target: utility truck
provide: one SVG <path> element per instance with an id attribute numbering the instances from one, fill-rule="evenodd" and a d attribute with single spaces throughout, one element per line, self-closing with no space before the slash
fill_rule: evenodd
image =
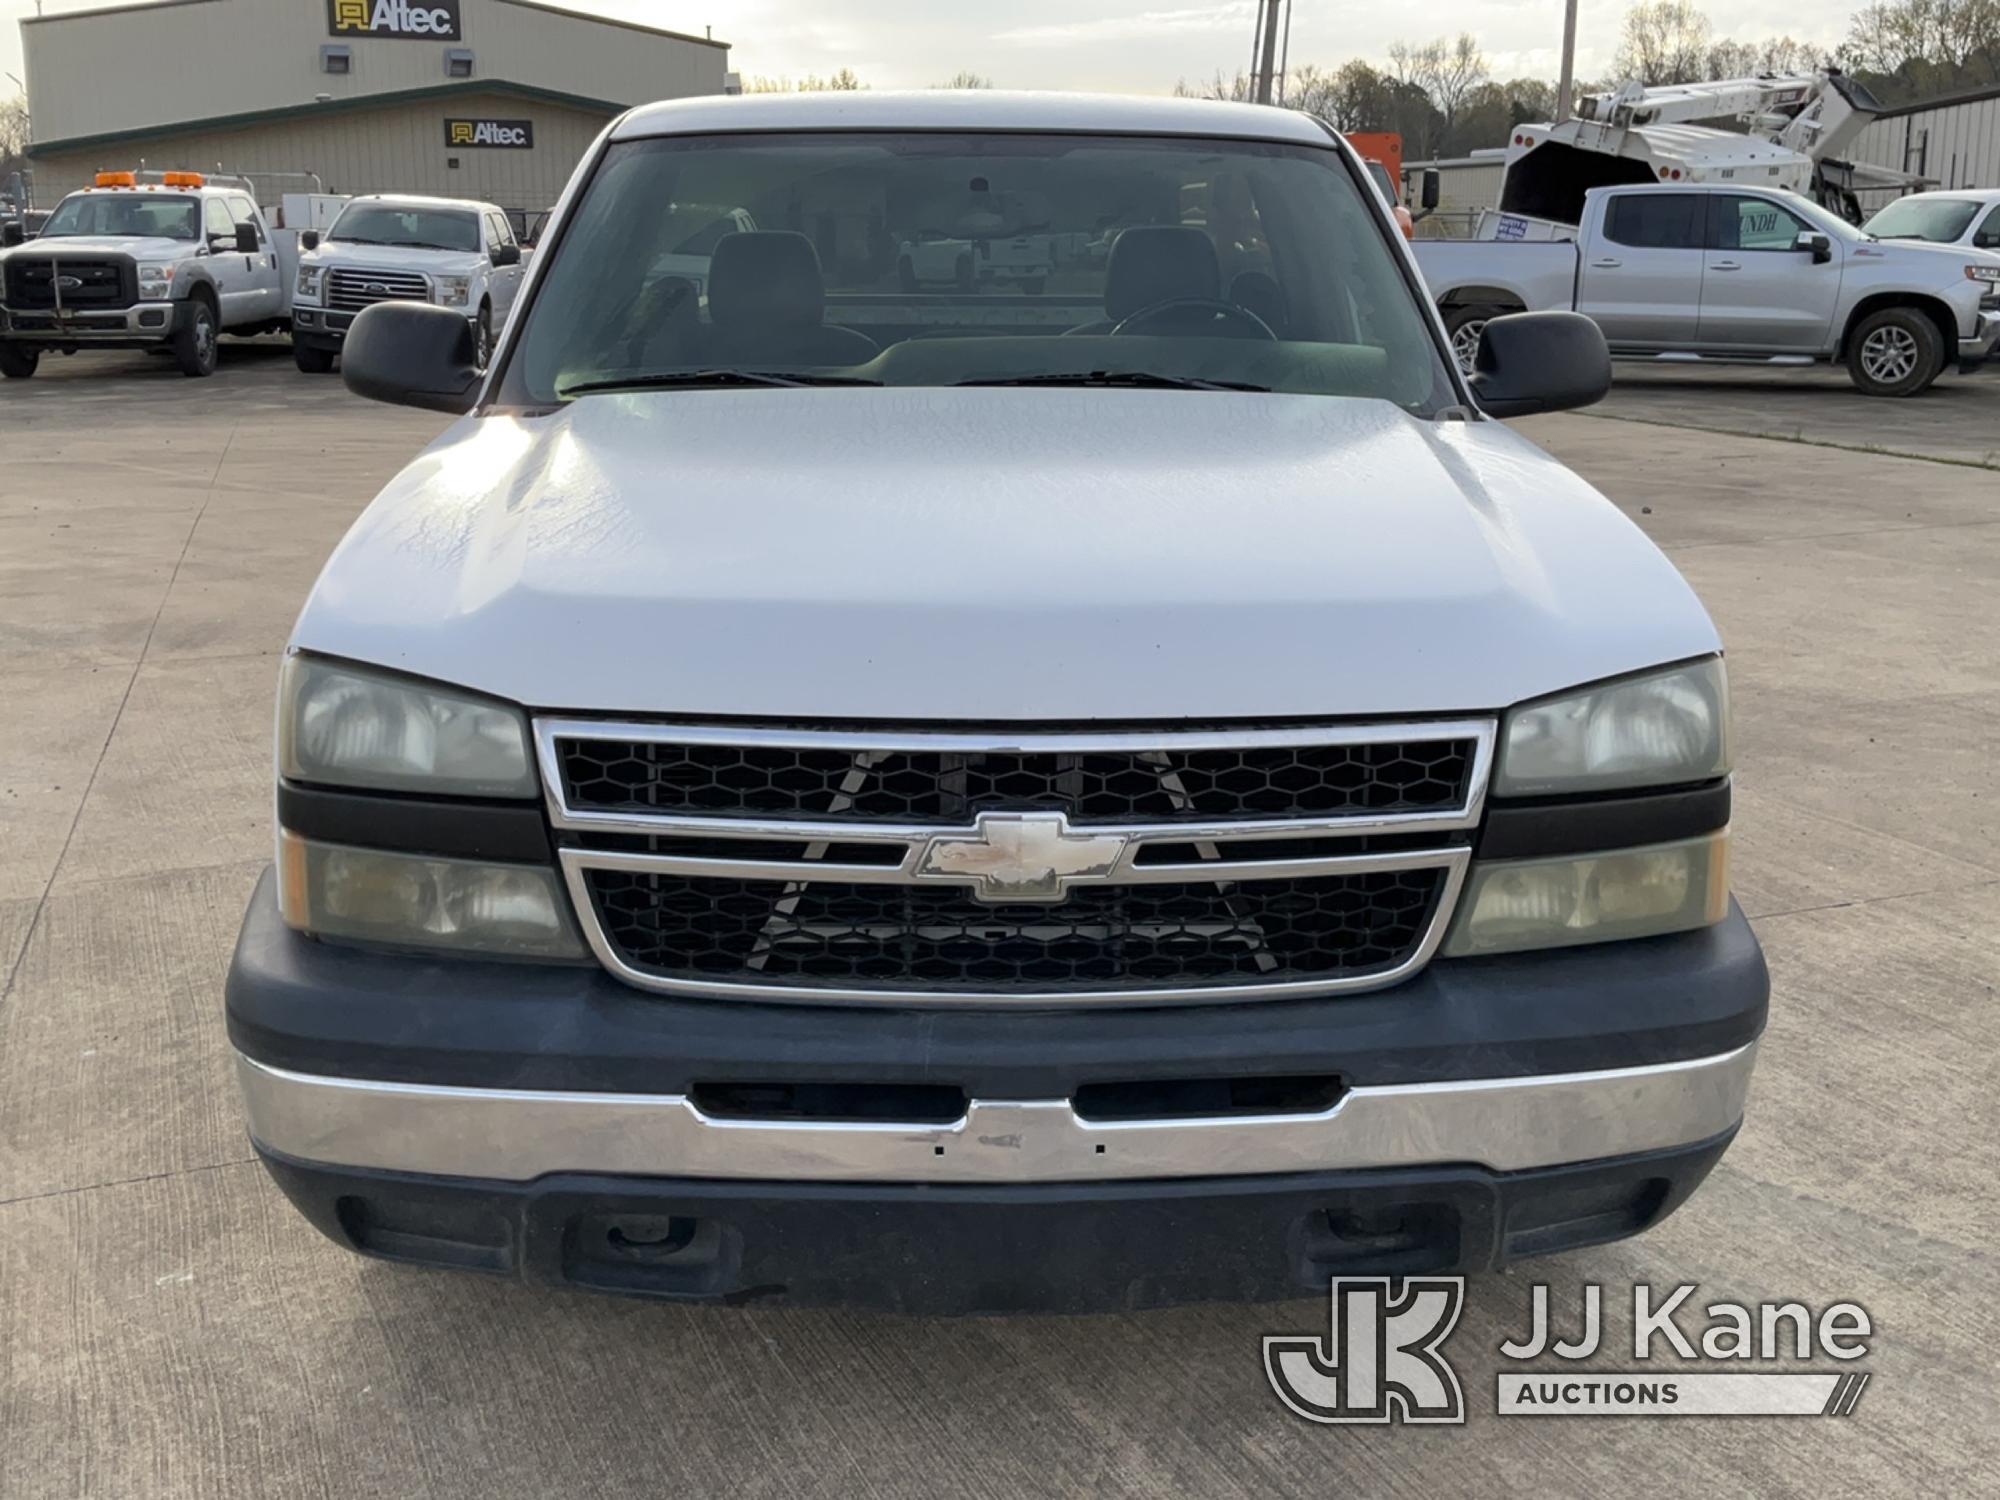
<path id="1" fill-rule="evenodd" d="M 114 171 L 98 173 L 93 186 L 68 195 L 52 210 L 35 240 L 27 241 L 20 223 L 0 224 L 0 374 L 13 380 L 31 377 L 45 353 L 73 354 L 85 348 L 140 349 L 171 356 L 186 376 L 208 376 L 217 366 L 219 336 L 279 332 L 289 327 L 290 285 L 288 246 L 269 229 L 250 180 L 220 174 Z"/>

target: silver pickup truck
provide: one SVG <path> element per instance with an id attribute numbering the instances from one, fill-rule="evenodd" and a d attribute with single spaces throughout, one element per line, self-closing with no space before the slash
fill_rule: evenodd
<path id="1" fill-rule="evenodd" d="M 1950 365 L 1968 373 L 2000 345 L 2000 256 L 1956 247 L 1877 241 L 1802 196 L 1771 188 L 1627 186 L 1591 191 L 1574 239 L 1550 241 L 1419 241 L 1415 247 L 1419 265 L 1445 319 L 1457 359 L 1470 372 L 1486 322 L 1508 312 L 1572 308 L 1598 323 L 1615 357 L 1796 365 L 1844 361 L 1857 388 L 1870 395 L 1907 396 L 1922 392 Z"/>

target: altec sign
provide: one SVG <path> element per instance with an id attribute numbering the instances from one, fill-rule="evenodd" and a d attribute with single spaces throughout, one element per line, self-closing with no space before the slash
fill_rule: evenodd
<path id="1" fill-rule="evenodd" d="M 336 37 L 360 35 L 439 41 L 461 40 L 461 0 L 328 0 L 329 30 Z"/>
<path id="2" fill-rule="evenodd" d="M 509 120 L 448 118 L 445 123 L 446 143 L 449 148 L 496 148 L 531 149 L 534 143 L 532 122 L 527 120 Z"/>

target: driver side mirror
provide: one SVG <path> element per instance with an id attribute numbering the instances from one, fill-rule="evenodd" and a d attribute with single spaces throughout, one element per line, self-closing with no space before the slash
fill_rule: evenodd
<path id="1" fill-rule="evenodd" d="M 1598 326 L 1586 316 L 1564 310 L 1503 315 L 1489 320 L 1482 331 L 1470 384 L 1479 407 L 1490 416 L 1507 418 L 1586 407 L 1601 400 L 1610 390 L 1612 374 L 1608 347 Z"/>
<path id="2" fill-rule="evenodd" d="M 1831 239 L 1823 232 L 1806 231 L 1799 234 L 1795 242 L 1795 249 L 1812 253 L 1814 264 L 1825 264 L 1833 259 Z"/>
<path id="3" fill-rule="evenodd" d="M 1426 168 L 1421 175 L 1419 204 L 1427 213 L 1435 211 L 1441 200 L 1441 174 L 1437 168 Z"/>
<path id="4" fill-rule="evenodd" d="M 490 263 L 496 269 L 516 266 L 521 263 L 521 252 L 518 245 L 505 244 L 495 246 L 490 253 Z"/>
<path id="5" fill-rule="evenodd" d="M 258 254 L 260 247 L 257 226 L 252 221 L 240 221 L 235 225 L 234 240 L 234 247 L 237 252 L 249 255 Z"/>
<path id="6" fill-rule="evenodd" d="M 318 249 L 321 243 L 321 236 L 317 230 L 306 230 L 301 233 L 299 242 L 302 251 L 313 251 Z"/>
<path id="7" fill-rule="evenodd" d="M 354 321 L 342 349 L 342 373 L 347 388 L 358 395 L 383 402 L 457 414 L 468 412 L 478 399 L 480 376 L 472 324 L 462 313 L 431 304 L 389 300 L 366 308 Z"/>
<path id="8" fill-rule="evenodd" d="M 25 242 L 25 227 L 19 221 L 10 221 L 0 226 L 0 248 L 16 248 Z"/>

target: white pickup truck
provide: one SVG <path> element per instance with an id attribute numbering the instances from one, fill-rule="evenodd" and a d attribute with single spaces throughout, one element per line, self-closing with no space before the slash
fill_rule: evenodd
<path id="1" fill-rule="evenodd" d="M 2000 344 L 2000 257 L 1982 250 L 1877 240 L 1800 195 L 1773 189 L 1701 185 L 1593 188 L 1572 238 L 1551 240 L 1418 241 L 1416 257 L 1442 314 L 1460 365 L 1470 370 L 1483 328 L 1494 316 L 1526 310 L 1575 309 L 1598 323 L 1615 358 L 1794 365 L 1843 360 L 1856 387 L 1871 395 L 1906 396 L 1923 392 L 1945 369 L 1973 370 Z"/>
<path id="2" fill-rule="evenodd" d="M 470 324 L 482 365 L 516 297 L 523 272 L 523 254 L 506 213 L 491 203 L 397 195 L 370 195 L 352 199 L 325 232 L 303 233 L 291 314 L 295 360 L 301 372 L 330 372 L 357 313 L 384 300 L 417 300 L 456 310 Z"/>
<path id="3" fill-rule="evenodd" d="M 916 1313 L 1302 1297 L 1335 1276 L 1464 1271 L 1645 1231 L 1692 1193 L 1739 1128 L 1768 997 L 1764 961 L 1726 882 L 1732 753 L 1718 634 L 1674 566 L 1608 500 L 1496 418 L 1591 403 L 1611 379 L 1602 335 L 1571 312 L 1493 320 L 1474 376 L 1456 370 L 1399 230 L 1352 148 L 1305 114 L 1205 101 L 958 92 L 686 99 L 625 114 L 582 161 L 490 369 L 458 311 L 396 300 L 363 311 L 347 337 L 344 380 L 358 394 L 459 415 L 361 514 L 303 606 L 279 686 L 275 867 L 253 896 L 226 987 L 250 1136 L 278 1185 L 332 1239 L 362 1253 L 637 1296 L 720 1303 L 868 1301 Z M 807 233 L 765 228 L 716 240 L 705 299 L 643 296 L 675 201 L 730 203 L 775 226 L 799 203 L 903 241 L 969 180 L 1046 202 L 1052 235 L 1088 236 L 1109 201 L 1130 208 L 1103 267 L 1073 264 L 1074 301 L 1001 287 L 906 291 L 888 256 L 827 259 Z"/>

